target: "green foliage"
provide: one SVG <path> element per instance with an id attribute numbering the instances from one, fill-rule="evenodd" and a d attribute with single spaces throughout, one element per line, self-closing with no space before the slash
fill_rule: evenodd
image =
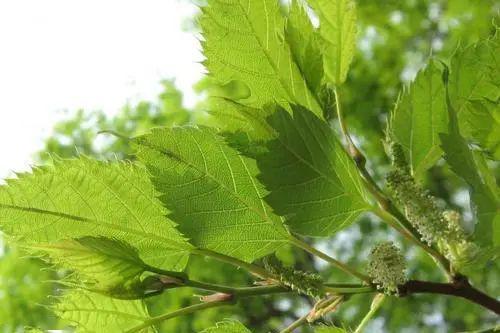
<path id="1" fill-rule="evenodd" d="M 341 85 L 346 79 L 347 73 L 355 52 L 356 36 L 357 32 L 356 21 L 356 8 L 354 0 L 311 0 L 310 3 L 320 20 L 319 32 L 322 38 L 322 46 L 324 69 L 326 78 L 335 85 Z"/>
<path id="2" fill-rule="evenodd" d="M 67 160 L 55 161 L 53 166 L 33 169 L 33 174 L 20 174 L 17 179 L 8 180 L 7 185 L 0 187 L 0 222 L 5 232 L 15 235 L 22 244 L 33 245 L 86 236 L 103 236 L 124 241 L 137 248 L 141 257 L 146 263 L 173 270 L 180 270 L 184 268 L 190 246 L 176 229 L 174 223 L 165 218 L 166 210 L 160 203 L 144 168 L 127 163 L 119 163 L 109 164 L 85 158 L 75 160 Z"/>
<path id="3" fill-rule="evenodd" d="M 447 114 L 445 88 L 439 63 L 431 60 L 426 68 L 419 72 L 415 80 L 403 94 L 391 115 L 389 133 L 392 140 L 398 143 L 403 147 L 405 155 L 411 168 L 411 173 L 417 178 L 422 177 L 425 172 L 436 163 L 442 154 L 440 146 L 439 134 L 447 131 L 448 116 Z"/>
<path id="4" fill-rule="evenodd" d="M 498 44 L 496 35 L 473 45 L 469 42 L 496 32 L 490 23 L 495 2 L 472 3 L 468 0 L 456 0 L 443 7 L 432 1 L 373 2 L 340 0 L 292 1 L 286 4 L 275 0 L 207 0 L 200 17 L 206 63 L 210 74 L 197 87 L 199 94 L 211 96 L 189 111 L 182 104 L 182 96 L 171 81 L 164 82 L 164 91 L 156 101 L 127 106 L 115 117 L 79 112 L 74 119 L 59 124 L 46 149 L 64 157 L 73 157 L 77 150 L 99 159 L 139 157 L 138 164 L 97 162 L 89 159 L 56 160 L 53 166 L 37 168 L 0 187 L 0 227 L 29 252 L 48 256 L 55 265 L 71 271 L 58 271 L 69 291 L 54 306 L 55 312 L 83 332 L 156 331 L 149 323 L 166 332 L 225 332 L 274 331 L 309 311 L 327 316 L 321 320 L 343 328 L 367 312 L 357 330 L 375 331 L 368 322 L 382 303 L 377 295 L 370 310 L 368 293 L 376 293 L 373 283 L 395 297 L 407 278 L 438 282 L 444 277 L 427 254 L 435 257 L 453 281 L 465 278 L 492 295 L 498 294 L 498 217 L 498 124 Z M 442 331 L 456 331 L 494 324 L 496 319 L 480 307 L 463 300 L 425 295 L 415 298 L 388 297 L 381 310 L 385 331 L 433 332 L 439 329 L 425 322 L 426 314 L 443 313 Z M 397 205 L 388 202 L 381 180 L 389 167 L 381 145 L 387 110 L 391 109 L 402 81 L 408 83 L 416 72 L 418 77 L 402 92 L 389 120 L 388 137 L 398 150 L 388 183 Z M 340 105 L 347 115 L 337 119 L 369 161 L 350 158 L 331 110 Z M 4 326 L 11 332 L 26 324 L 53 328 L 56 324 L 38 325 L 19 316 Z M 472 220 L 459 197 L 466 185 L 471 188 Z M 346 332 L 339 328 L 303 325 L 302 332 Z M 111 130 L 123 135 L 105 137 L 103 146 L 95 143 L 98 130 Z M 274 252 L 284 263 L 262 266 L 261 258 Z M 370 253 L 367 278 L 357 267 L 366 267 L 366 248 L 381 241 Z M 374 219 L 370 211 L 401 232 L 404 237 Z M 182 126 L 192 122 L 208 124 L 218 128 Z M 448 62 L 459 38 L 463 44 Z M 228 321 L 206 329 L 226 317 L 243 322 Z M 322 241 L 301 238 L 297 235 L 322 237 Z M 403 251 L 386 241 L 395 239 Z M 137 137 L 155 126 L 166 126 Z M 193 295 L 201 294 L 200 303 L 193 302 Z M 40 291 L 33 291 L 35 301 L 40 300 Z M 215 308 L 193 313 L 192 308 Z M 311 9 L 320 24 L 310 19 Z M 338 95 L 338 86 L 342 84 L 342 101 Z M 329 263 L 319 265 L 317 256 Z M 365 284 L 349 283 L 360 278 Z M 420 242 L 422 236 L 431 246 Z M 166 270 L 185 271 L 175 274 Z"/>
<path id="5" fill-rule="evenodd" d="M 248 93 L 244 98 L 238 99 L 241 103 L 258 108 L 275 101 L 286 107 L 291 102 L 303 105 L 321 115 L 321 109 L 317 100 L 311 92 L 306 80 L 294 59 L 289 45 L 283 38 L 285 26 L 285 19 L 281 13 L 279 3 L 274 0 L 255 1 L 251 0 L 233 0 L 227 1 L 209 0 L 204 7 L 200 22 L 204 37 L 203 48 L 204 54 L 207 58 L 205 62 L 207 68 L 220 84 L 227 84 L 234 80 L 238 80 L 248 87 Z"/>
<path id="6" fill-rule="evenodd" d="M 262 151 L 257 153 L 256 158 L 261 173 L 259 178 L 270 191 L 266 199 L 277 214 L 288 217 L 286 223 L 294 231 L 300 234 L 314 236 L 328 236 L 353 222 L 361 213 L 369 208 L 367 194 L 352 159 L 348 156 L 336 137 L 334 132 L 326 123 L 301 106 L 292 106 L 292 115 L 280 108 L 263 112 L 266 116 L 259 115 L 258 111 L 238 106 L 237 111 L 261 138 L 265 138 Z M 258 142 L 251 142 L 253 147 Z M 285 173 L 287 177 L 280 177 Z"/>
<path id="7" fill-rule="evenodd" d="M 134 327 L 150 317 L 142 300 L 119 300 L 93 293 L 81 291 L 71 291 L 63 296 L 53 307 L 54 312 L 59 316 L 77 327 L 77 332 L 88 333 L 96 333 L 100 332 L 104 329 L 108 332 L 123 332 Z M 149 327 L 138 332 L 142 333 L 150 333 L 157 331 Z"/>
<path id="8" fill-rule="evenodd" d="M 215 251 L 248 261 L 252 261 L 273 252 L 287 242 L 288 236 L 279 216 L 275 215 L 264 201 L 265 190 L 255 177 L 258 171 L 255 161 L 239 155 L 237 151 L 229 146 L 215 130 L 208 128 L 178 127 L 170 129 L 156 129 L 150 134 L 137 138 L 138 158 L 148 167 L 157 190 L 161 193 L 160 200 L 172 210 L 171 218 L 179 223 L 179 229 L 188 237 L 195 246 Z"/>
<path id="9" fill-rule="evenodd" d="M 217 323 L 217 325 L 213 327 L 205 329 L 200 333 L 251 333 L 244 325 L 236 321 L 225 321 L 223 322 Z"/>

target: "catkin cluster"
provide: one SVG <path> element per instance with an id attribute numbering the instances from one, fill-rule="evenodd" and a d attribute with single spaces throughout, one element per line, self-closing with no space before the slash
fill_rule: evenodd
<path id="1" fill-rule="evenodd" d="M 372 280 L 377 286 L 380 289 L 385 293 L 390 295 L 397 294 L 398 290 L 398 286 L 406 282 L 406 276 L 405 274 L 406 266 L 404 258 L 399 249 L 391 242 L 385 242 L 379 244 L 372 249 L 369 259 L 368 273 Z"/>
<path id="2" fill-rule="evenodd" d="M 460 217 L 458 213 L 442 210 L 437 204 L 436 200 L 430 193 L 419 186 L 411 175 L 409 168 L 405 160 L 404 154 L 400 145 L 393 143 L 391 146 L 391 152 L 393 160 L 393 169 L 387 177 L 387 183 L 396 200 L 404 209 L 405 214 L 410 223 L 417 229 L 423 240 L 429 244 L 437 244 L 442 241 L 451 242 L 460 241 L 464 239 L 465 235 L 460 225 Z"/>
<path id="3" fill-rule="evenodd" d="M 324 296 L 323 285 L 323 280 L 318 274 L 297 270 L 292 267 L 283 266 L 281 262 L 273 257 L 269 257 L 264 262 L 266 270 L 276 276 L 278 280 L 282 285 L 286 286 L 299 293 L 316 298 L 320 298 Z"/>

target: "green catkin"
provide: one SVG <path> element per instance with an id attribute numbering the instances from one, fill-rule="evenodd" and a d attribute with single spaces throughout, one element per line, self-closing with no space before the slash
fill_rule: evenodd
<path id="1" fill-rule="evenodd" d="M 372 280 L 377 286 L 378 289 L 383 290 L 385 294 L 393 295 L 398 293 L 398 285 L 404 284 L 406 281 L 406 264 L 404 258 L 399 249 L 391 242 L 384 242 L 375 246 L 372 250 L 369 257 L 368 273 Z"/>
<path id="2" fill-rule="evenodd" d="M 283 266 L 283 264 L 274 257 L 270 257 L 263 261 L 267 271 L 276 276 L 278 280 L 281 284 L 290 288 L 302 294 L 316 298 L 322 298 L 325 294 L 323 287 L 323 279 L 318 274 L 297 270 L 292 267 Z"/>
<path id="3" fill-rule="evenodd" d="M 393 160 L 393 170 L 387 175 L 387 183 L 396 200 L 404 209 L 405 215 L 409 221 L 417 230 L 421 236 L 422 240 L 429 244 L 438 243 L 441 241 L 454 241 L 463 240 L 464 234 L 458 222 L 449 220 L 452 214 L 441 209 L 437 204 L 436 200 L 430 193 L 419 186 L 411 175 L 400 144 L 391 143 L 391 152 Z"/>

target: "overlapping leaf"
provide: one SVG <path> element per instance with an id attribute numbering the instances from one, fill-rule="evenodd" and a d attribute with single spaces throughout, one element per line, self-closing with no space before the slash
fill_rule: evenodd
<path id="1" fill-rule="evenodd" d="M 311 92 L 306 79 L 301 72 L 284 37 L 285 19 L 281 13 L 279 1 L 275 0 L 264 0 L 260 1 L 246 0 L 208 0 L 200 20 L 204 38 L 203 48 L 206 59 L 206 66 L 210 72 L 220 83 L 225 84 L 235 80 L 242 82 L 249 88 L 250 93 L 248 97 L 239 102 L 258 108 L 268 103 L 276 102 L 286 105 L 291 102 L 306 106 L 319 115 L 323 114 L 321 108 Z"/>
<path id="2" fill-rule="evenodd" d="M 85 333 L 100 333 L 104 331 L 111 333 L 122 333 L 142 323 L 150 317 L 142 300 L 119 300 L 111 298 L 94 293 L 77 290 L 73 290 L 61 298 L 60 301 L 53 306 L 53 310 L 58 316 L 76 326 L 76 332 Z M 153 328 L 149 327 L 138 331 L 141 333 L 152 333 L 157 331 Z"/>
<path id="3" fill-rule="evenodd" d="M 442 78 L 441 70 L 436 62 L 431 60 L 425 69 L 419 72 L 416 79 L 404 93 L 391 114 L 389 132 L 391 139 L 402 146 L 414 176 L 418 178 L 438 160 L 442 154 L 440 146 L 439 134 L 447 132 L 448 117 L 446 103 L 445 88 Z"/>
<path id="4" fill-rule="evenodd" d="M 259 133 L 264 146 L 264 152 L 251 152 L 257 160 L 260 172 L 259 178 L 270 192 L 266 199 L 277 214 L 287 217 L 286 224 L 294 231 L 300 234 L 314 236 L 327 236 L 348 225 L 358 216 L 369 207 L 366 194 L 356 167 L 341 145 L 332 129 L 326 123 L 301 106 L 292 106 L 293 115 L 280 108 L 269 108 L 260 112 L 244 106 L 233 103 L 233 108 L 242 117 Z M 253 149 L 258 142 L 250 142 Z"/>
<path id="5" fill-rule="evenodd" d="M 190 238 L 195 246 L 215 251 L 249 261 L 267 255 L 286 243 L 288 235 L 278 216 L 274 215 L 262 198 L 266 195 L 265 189 L 256 178 L 257 172 L 256 161 L 242 156 L 234 149 L 228 146 L 222 137 L 217 134 L 215 130 L 207 128 L 179 127 L 170 129 L 166 128 L 153 130 L 151 134 L 140 137 L 135 140 L 138 147 L 138 157 L 147 167 L 152 175 L 157 190 L 162 193 L 160 199 L 172 211 L 171 218 L 179 224 L 179 229 Z"/>
<path id="6" fill-rule="evenodd" d="M 447 101 L 449 116 L 449 128 L 448 133 L 440 136 L 442 149 L 445 153 L 445 158 L 448 163 L 456 174 L 461 177 L 468 183 L 471 188 L 471 197 L 474 211 L 478 221 L 475 231 L 475 240 L 480 244 L 484 246 L 500 246 L 500 203 L 498 190 L 494 178 L 491 174 L 481 153 L 471 150 L 467 142 L 461 134 L 457 117 L 457 113 L 448 97 Z"/>
<path id="7" fill-rule="evenodd" d="M 319 29 L 323 42 L 323 59 L 325 74 L 329 81 L 336 85 L 342 84 L 346 79 L 347 73 L 355 52 L 357 27 L 356 29 L 356 8 L 354 0 L 308 0 L 308 1 L 320 19 L 320 25 Z"/>
<path id="8" fill-rule="evenodd" d="M 145 170 L 132 164 L 120 163 L 109 164 L 83 158 L 76 160 L 55 161 L 55 166 L 35 169 L 32 174 L 21 174 L 18 179 L 7 180 L 7 185 L 0 187 L 0 226 L 7 233 L 16 237 L 23 244 L 51 243 L 66 239 L 88 236 L 101 236 L 126 241 L 137 249 L 142 259 L 148 264 L 171 270 L 180 270 L 184 268 L 191 246 L 176 229 L 174 223 L 165 217 L 167 212 L 156 197 L 156 193 Z"/>
<path id="9" fill-rule="evenodd" d="M 451 64 L 449 81 L 450 101 L 457 113 L 461 131 L 466 138 L 473 140 L 489 152 L 491 156 L 500 159 L 500 108 L 499 104 L 500 98 L 500 44 L 498 40 L 499 36 L 498 31 L 494 37 L 458 50 L 451 60 Z"/>
<path id="10" fill-rule="evenodd" d="M 320 87 L 323 76 L 323 64 L 322 55 L 320 51 L 319 35 L 313 26 L 308 15 L 305 6 L 298 0 L 293 0 L 291 4 L 287 21 L 285 33 L 286 38 L 291 50 L 293 58 L 297 64 L 311 91 L 317 93 Z"/>

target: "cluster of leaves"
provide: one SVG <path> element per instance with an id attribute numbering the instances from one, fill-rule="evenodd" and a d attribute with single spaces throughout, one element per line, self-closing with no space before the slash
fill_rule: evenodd
<path id="1" fill-rule="evenodd" d="M 95 331 L 104 324 L 111 331 L 147 331 L 163 317 L 149 315 L 143 298 L 186 283 L 182 274 L 191 256 L 202 255 L 233 263 L 259 274 L 251 262 L 292 245 L 319 254 L 297 236 L 329 237 L 351 224 L 364 212 L 377 210 L 362 175 L 329 124 L 335 103 L 340 106 L 339 94 L 355 50 L 356 10 L 353 1 L 309 1 L 320 22 L 319 28 L 314 28 L 302 3 L 292 2 L 285 12 L 277 1 L 213 1 L 205 6 L 201 18 L 207 67 L 218 85 L 239 84 L 238 94 L 230 99 L 213 99 L 208 103 L 219 130 L 207 127 L 160 128 L 131 140 L 132 145 L 120 150 L 136 155 L 140 163 L 107 163 L 81 158 L 77 160 L 54 160 L 52 166 L 35 169 L 31 175 L 20 175 L 0 189 L 0 223 L 5 231 L 34 253 L 44 252 L 53 262 L 76 271 L 64 283 L 76 288 L 67 293 L 54 308 L 57 314 L 73 323 L 82 331 Z M 411 177 L 419 180 L 443 155 L 453 171 L 471 187 L 478 223 L 473 239 L 485 261 L 495 259 L 500 241 L 498 226 L 498 189 L 487 159 L 497 157 L 498 129 L 494 122 L 498 105 L 498 69 L 495 65 L 498 43 L 496 37 L 458 51 L 448 67 L 433 60 L 402 95 L 391 117 L 388 133 L 390 140 L 402 146 L 410 167 Z M 224 322 L 207 332 L 249 332 L 240 323 Z M 317 332 L 337 332 L 339 328 L 317 327 Z M 117 129 L 130 136 L 133 131 Z M 311 289 L 306 284 L 295 289 Z M 476 144 L 472 150 L 468 140 Z"/>

